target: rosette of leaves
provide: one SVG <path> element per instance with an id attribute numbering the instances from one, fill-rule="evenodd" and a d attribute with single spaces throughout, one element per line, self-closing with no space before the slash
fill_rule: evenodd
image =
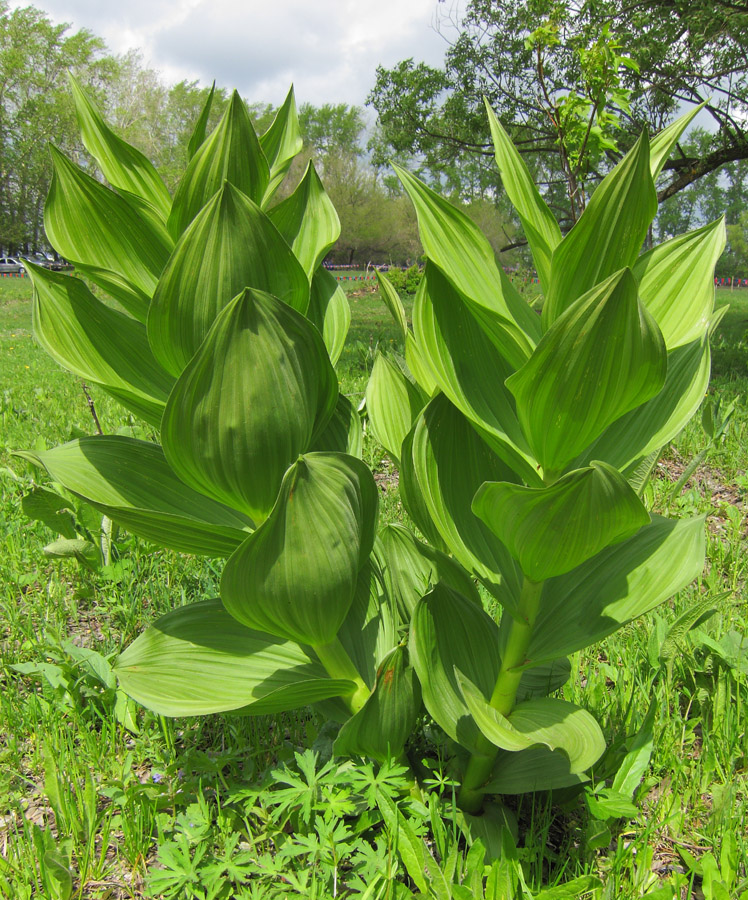
<path id="1" fill-rule="evenodd" d="M 467 814 L 481 809 L 485 795 L 558 788 L 577 784 L 606 748 L 600 726 L 586 709 L 549 695 L 569 677 L 569 657 L 653 609 L 700 574 L 705 557 L 702 519 L 673 520 L 648 513 L 641 499 L 661 448 L 677 435 L 700 406 L 709 381 L 709 333 L 715 322 L 713 272 L 726 238 L 722 219 L 641 253 L 657 207 L 655 181 L 672 147 L 697 109 L 649 141 L 646 133 L 600 184 L 577 223 L 565 237 L 533 183 L 525 164 L 487 105 L 499 172 L 528 240 L 544 296 L 542 315 L 534 313 L 511 286 L 483 233 L 466 216 L 406 170 L 396 170 L 417 214 L 427 265 L 415 299 L 411 329 L 395 289 L 381 276 L 381 293 L 402 333 L 406 360 L 379 355 L 367 387 L 366 404 L 373 433 L 399 466 L 402 502 L 420 531 L 479 583 L 491 601 L 485 608 L 433 573 L 429 589 L 412 608 L 408 644 L 428 712 L 448 736 L 465 750 L 459 804 Z"/>
<path id="2" fill-rule="evenodd" d="M 106 183 L 98 180 L 53 148 L 54 176 L 45 210 L 45 228 L 52 245 L 109 298 L 96 297 L 84 280 L 29 266 L 34 288 L 33 327 L 36 339 L 62 366 L 101 388 L 152 427 L 152 441 L 113 435 L 85 436 L 47 451 L 21 453 L 67 490 L 137 536 L 177 551 L 225 558 L 220 596 L 177 608 L 153 624 L 121 654 L 114 669 L 122 689 L 142 704 L 169 717 L 237 710 L 255 715 L 318 703 L 341 724 L 336 752 L 382 758 L 399 755 L 419 710 L 420 692 L 401 633 L 402 611 L 384 588 L 382 551 L 377 538 L 378 496 L 373 476 L 361 459 L 361 418 L 339 389 L 335 368 L 351 319 L 346 296 L 321 263 L 340 233 L 339 219 L 311 162 L 295 188 L 278 191 L 302 145 L 292 89 L 267 132 L 257 136 L 243 101 L 234 93 L 213 132 L 206 136 L 210 97 L 190 141 L 190 160 L 172 198 L 151 162 L 112 132 L 84 90 L 71 80 L 82 136 Z"/>

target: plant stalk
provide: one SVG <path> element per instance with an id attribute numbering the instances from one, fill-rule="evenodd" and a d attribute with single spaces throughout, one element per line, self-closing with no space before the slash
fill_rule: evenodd
<path id="1" fill-rule="evenodd" d="M 514 707 L 528 648 L 539 608 L 543 582 L 535 582 L 525 577 L 518 607 L 518 616 L 510 618 L 499 672 L 489 704 L 504 716 L 508 716 Z M 478 813 L 482 806 L 485 793 L 484 786 L 488 780 L 499 749 L 481 735 L 478 751 L 472 754 L 467 765 L 456 804 L 464 811 L 470 813 Z"/>
<path id="2" fill-rule="evenodd" d="M 361 677 L 353 662 L 337 636 L 332 641 L 326 644 L 312 645 L 314 650 L 323 666 L 332 678 L 353 681 L 357 687 L 349 694 L 341 698 L 349 708 L 353 715 L 363 707 L 371 692 Z"/>

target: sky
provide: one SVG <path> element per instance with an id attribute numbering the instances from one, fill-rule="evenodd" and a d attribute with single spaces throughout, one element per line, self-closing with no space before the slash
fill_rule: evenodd
<path id="1" fill-rule="evenodd" d="M 251 102 L 281 103 L 293 82 L 298 102 L 363 104 L 374 83 L 377 64 L 391 66 L 408 56 L 438 66 L 443 60 L 446 42 L 435 29 L 435 16 L 451 6 L 434 0 L 243 0 L 121 0 L 117 4 L 99 0 L 27 0 L 10 4 L 10 8 L 31 5 L 44 11 L 53 22 L 70 22 L 74 29 L 86 28 L 106 41 L 110 52 L 123 53 L 133 48 L 141 50 L 146 65 L 159 71 L 168 84 L 186 79 L 208 85 L 215 79 L 219 86 L 236 89 Z"/>

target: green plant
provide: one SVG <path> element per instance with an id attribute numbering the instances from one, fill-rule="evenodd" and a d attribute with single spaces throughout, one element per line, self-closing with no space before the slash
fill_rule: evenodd
<path id="1" fill-rule="evenodd" d="M 421 281 L 423 273 L 422 269 L 416 264 L 406 269 L 395 267 L 388 268 L 387 277 L 390 282 L 398 292 L 406 294 L 415 294 Z"/>
<path id="2" fill-rule="evenodd" d="M 340 394 L 335 369 L 350 318 L 346 297 L 320 263 L 338 235 L 338 220 L 312 165 L 290 197 L 272 206 L 273 196 L 301 145 L 292 93 L 268 131 L 258 139 L 237 94 L 212 134 L 204 137 L 204 113 L 191 145 L 193 156 L 172 200 L 150 162 L 111 132 L 78 86 L 72 82 L 84 139 L 112 188 L 95 181 L 54 150 L 55 174 L 45 212 L 46 231 L 55 248 L 127 311 L 123 313 L 94 297 L 81 281 L 33 267 L 35 337 L 61 364 L 104 390 L 150 424 L 161 443 L 115 435 L 84 437 L 48 451 L 21 453 L 67 489 L 134 534 L 179 551 L 225 558 L 219 597 L 178 607 L 152 625 L 121 654 L 113 668 L 125 693 L 166 717 L 232 710 L 250 715 L 312 705 L 338 726 L 334 755 L 401 760 L 424 699 L 427 711 L 453 743 L 461 829 L 494 844 L 513 816 L 499 806 L 484 806 L 484 796 L 578 786 L 606 747 L 601 728 L 584 708 L 551 696 L 571 675 L 568 657 L 661 603 L 701 573 L 704 523 L 650 517 L 638 494 L 659 451 L 696 412 L 708 380 L 713 265 L 725 240 L 721 221 L 637 256 L 656 208 L 654 178 L 688 119 L 670 127 L 650 145 L 645 135 L 603 182 L 572 232 L 565 239 L 489 109 L 501 175 L 527 232 L 546 299 L 541 319 L 514 291 L 482 233 L 456 209 L 403 169 L 397 172 L 415 205 L 427 260 L 409 331 L 399 296 L 384 278 L 381 286 L 405 340 L 405 365 L 378 357 L 367 391 L 366 405 L 374 433 L 400 466 L 403 501 L 429 545 L 396 524 L 377 529 L 378 490 L 361 458 L 361 423 L 350 401 Z"/>

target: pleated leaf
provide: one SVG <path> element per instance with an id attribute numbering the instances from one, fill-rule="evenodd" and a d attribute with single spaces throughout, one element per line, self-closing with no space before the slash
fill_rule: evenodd
<path id="1" fill-rule="evenodd" d="M 706 104 L 706 100 L 681 116 L 651 139 L 650 148 L 650 167 L 653 180 L 657 179 L 669 157 L 670 153 L 676 145 L 680 137 L 690 123 Z"/>
<path id="2" fill-rule="evenodd" d="M 405 342 L 408 334 L 408 329 L 407 320 L 404 307 L 401 299 L 398 293 L 386 275 L 378 271 L 376 274 L 380 297 L 383 301 L 388 309 L 401 335 L 403 342 Z"/>
<path id="3" fill-rule="evenodd" d="M 156 228 L 152 222 L 138 215 L 127 201 L 83 172 L 52 146 L 54 173 L 44 212 L 44 224 L 47 237 L 56 250 L 91 277 L 137 318 L 144 320 L 148 304 L 172 248 L 170 239 L 164 230 Z"/>
<path id="4" fill-rule="evenodd" d="M 363 707 L 343 725 L 334 744 L 333 751 L 336 756 L 364 756 L 380 761 L 397 758 L 411 734 L 421 705 L 420 688 L 413 669 L 408 663 L 408 650 L 403 646 L 398 646 L 391 651 L 379 667 L 374 688 Z"/>
<path id="5" fill-rule="evenodd" d="M 237 620 L 250 627 L 311 645 L 328 644 L 334 639 L 352 604 L 359 572 L 367 561 L 375 540 L 378 502 L 377 488 L 368 466 L 355 457 L 332 453 L 311 453 L 300 457 L 287 471 L 271 515 L 244 543 L 227 562 L 221 581 L 221 598 L 226 608 Z"/>
<path id="6" fill-rule="evenodd" d="M 366 389 L 366 408 L 373 435 L 398 465 L 401 454 L 402 443 L 425 404 L 424 396 L 412 381 L 408 379 L 399 366 L 385 354 L 378 352 Z"/>
<path id="7" fill-rule="evenodd" d="M 699 338 L 706 332 L 714 308 L 714 268 L 725 247 L 725 227 L 723 218 L 704 227 L 667 241 L 639 257 L 633 267 L 633 273 L 639 284 L 639 296 L 657 322 L 669 351 Z"/>
<path id="8" fill-rule="evenodd" d="M 340 393 L 333 414 L 324 429 L 312 443 L 310 449 L 316 451 L 332 451 L 344 453 L 361 458 L 363 450 L 363 432 L 360 415 L 349 399 L 344 394 Z"/>
<path id="9" fill-rule="evenodd" d="M 314 274 L 311 284 L 311 291 L 307 317 L 321 333 L 333 366 L 337 363 L 342 352 L 349 329 L 351 318 L 350 304 L 345 293 L 331 273 L 320 266 Z"/>
<path id="10" fill-rule="evenodd" d="M 193 157 L 205 140 L 210 114 L 215 93 L 215 81 L 214 81 L 204 103 L 199 116 L 196 122 L 188 144 L 188 156 L 190 160 Z"/>
<path id="11" fill-rule="evenodd" d="M 571 676 L 571 664 L 567 657 L 560 657 L 533 668 L 524 670 L 516 696 L 516 702 L 521 703 L 536 697 L 544 697 L 563 687 Z"/>
<path id="12" fill-rule="evenodd" d="M 657 394 L 665 382 L 667 358 L 663 339 L 655 321 L 638 299 L 636 282 L 629 269 L 623 269 L 576 301 L 551 327 L 526 365 L 506 381 L 507 386 L 516 398 L 518 416 L 531 447 L 546 472 L 561 470 L 614 421 Z"/>
<path id="13" fill-rule="evenodd" d="M 246 628 L 227 613 L 218 599 L 211 599 L 181 607 L 160 618 L 133 642 L 117 659 L 114 670 L 122 690 L 143 705 L 165 716 L 186 716 L 203 715 L 241 708 L 247 714 L 275 713 L 307 705 L 318 700 L 350 693 L 356 687 L 350 681 L 330 679 L 322 666 L 297 644 Z"/>
<path id="14" fill-rule="evenodd" d="M 505 360 L 476 320 L 468 306 L 443 275 L 428 262 L 414 305 L 413 318 L 415 338 L 439 387 L 457 408 L 477 427 L 501 458 L 527 481 L 539 481 L 537 466 L 519 424 L 512 395 L 503 385 L 514 370 Z"/>
<path id="15" fill-rule="evenodd" d="M 632 410 L 613 423 L 584 452 L 575 464 L 583 465 L 591 459 L 604 460 L 620 470 L 628 469 L 642 459 L 659 450 L 678 435 L 702 403 L 709 383 L 710 367 L 710 351 L 708 339 L 705 335 L 699 340 L 678 347 L 669 353 L 666 380 L 660 392 L 646 403 Z"/>
<path id="16" fill-rule="evenodd" d="M 379 560 L 388 594 L 396 603 L 404 623 L 409 621 L 418 602 L 437 584 L 442 582 L 474 603 L 480 605 L 480 598 L 476 587 L 469 575 L 454 559 L 415 538 L 411 531 L 401 525 L 389 524 L 381 528 L 379 545 L 375 547 L 375 554 Z"/>
<path id="17" fill-rule="evenodd" d="M 442 583 L 435 586 L 416 606 L 411 623 L 409 643 L 410 658 L 421 685 L 424 705 L 432 717 L 449 736 L 471 752 L 480 750 L 481 733 L 469 711 L 455 674 L 455 666 L 466 674 L 486 695 L 492 692 L 500 668 L 498 626 L 479 605 L 465 598 Z"/>
<path id="18" fill-rule="evenodd" d="M 509 364 L 516 368 L 525 362 L 540 335 L 540 324 L 537 316 L 515 290 L 496 262 L 493 248 L 478 227 L 464 214 L 404 169 L 393 166 L 416 210 L 421 240 L 426 256 L 435 263 L 457 291 L 474 304 L 483 324 Z"/>
<path id="19" fill-rule="evenodd" d="M 168 465 L 158 444 L 113 435 L 81 438 L 43 452 L 25 451 L 19 455 L 44 468 L 52 479 L 134 534 L 160 545 L 182 552 L 213 556 L 228 556 L 244 541 L 253 524 L 247 517 L 194 491 L 178 479 Z"/>
<path id="20" fill-rule="evenodd" d="M 608 636 L 633 619 L 650 611 L 687 585 L 701 573 L 704 564 L 705 542 L 703 518 L 676 521 L 654 516 L 651 522 L 626 541 L 608 548 L 570 572 L 548 581 L 544 586 L 541 604 L 527 656 L 528 663 L 533 665 L 580 650 Z"/>
<path id="21" fill-rule="evenodd" d="M 512 795 L 559 789 L 576 786 L 589 780 L 585 775 L 571 773 L 569 759 L 562 751 L 551 751 L 544 745 L 538 744 L 521 752 L 499 751 L 490 780 L 484 787 L 487 793 L 492 794 Z"/>
<path id="22" fill-rule="evenodd" d="M 178 379 L 166 405 L 162 425 L 162 439 L 167 460 L 180 478 L 196 489 L 242 511 L 259 523 L 266 517 L 273 505 L 285 470 L 298 456 L 309 448 L 333 415 L 338 395 L 337 381 L 319 333 L 307 320 L 288 305 L 266 293 L 247 288 L 220 312 L 202 345 Z"/>
<path id="23" fill-rule="evenodd" d="M 500 749 L 516 752 L 528 749 L 536 744 L 543 744 L 551 750 L 561 750 L 568 756 L 570 774 L 577 774 L 586 770 L 598 760 L 605 750 L 605 740 L 599 725 L 587 711 L 569 702 L 555 698 L 538 698 L 516 705 L 507 718 L 487 703 L 481 690 L 458 670 L 458 681 L 469 710 L 484 736 Z"/>
<path id="24" fill-rule="evenodd" d="M 550 285 L 550 273 L 552 253 L 561 240 L 561 232 L 555 218 L 537 189 L 524 161 L 502 126 L 488 102 L 484 99 L 495 151 L 495 157 L 505 191 L 518 214 L 531 250 L 544 294 L 548 293 Z"/>
<path id="25" fill-rule="evenodd" d="M 213 197 L 227 180 L 258 205 L 262 202 L 269 179 L 268 163 L 262 150 L 245 106 L 238 93 L 234 91 L 217 126 L 192 157 L 176 191 L 168 224 L 169 233 L 176 240 L 208 201 Z"/>
<path id="26" fill-rule="evenodd" d="M 425 355 L 418 344 L 412 331 L 408 331 L 405 340 L 405 358 L 407 367 L 418 384 L 427 396 L 432 397 L 439 391 L 439 387 Z"/>
<path id="27" fill-rule="evenodd" d="M 635 145 L 598 186 L 579 220 L 554 251 L 551 270 L 551 285 L 543 305 L 542 320 L 546 329 L 579 298 L 616 272 L 635 263 L 657 208 L 656 190 L 650 171 L 650 156 L 647 136 L 644 132 Z"/>
<path id="28" fill-rule="evenodd" d="M 415 426 L 410 454 L 403 453 L 400 484 L 405 486 L 406 503 L 409 496 L 418 494 L 443 542 L 461 565 L 469 572 L 478 577 L 499 601 L 511 608 L 519 597 L 521 576 L 518 567 L 507 550 L 470 508 L 473 496 L 484 481 L 509 481 L 513 475 L 468 425 L 461 413 L 442 395 L 438 395 L 426 408 Z M 414 520 L 421 527 L 419 517 Z"/>
<path id="29" fill-rule="evenodd" d="M 269 179 L 262 205 L 266 205 L 282 182 L 296 156 L 302 150 L 303 142 L 300 131 L 293 87 L 291 87 L 283 104 L 278 111 L 270 127 L 260 138 L 260 143 L 269 165 Z"/>
<path id="30" fill-rule="evenodd" d="M 64 538 L 70 540 L 75 539 L 77 535 L 74 516 L 70 501 L 55 491 L 38 486 L 23 496 L 21 504 L 24 515 L 31 520 L 40 521 L 56 534 L 60 534 Z"/>
<path id="31" fill-rule="evenodd" d="M 311 160 L 302 179 L 292 194 L 269 211 L 268 216 L 292 250 L 311 282 L 314 274 L 340 235 L 340 222 L 336 211 L 319 178 Z"/>
<path id="32" fill-rule="evenodd" d="M 148 343 L 145 327 L 134 319 L 106 305 L 96 298 L 81 280 L 27 264 L 34 287 L 32 315 L 34 337 L 61 366 L 91 383 L 96 383 L 112 394 L 129 409 L 153 425 L 159 427 L 165 403 L 174 380 L 156 361 Z"/>
<path id="33" fill-rule="evenodd" d="M 200 346 L 220 311 L 247 286 L 272 294 L 303 314 L 309 302 L 309 288 L 304 272 L 285 241 L 263 211 L 235 186 L 226 182 L 195 218 L 181 237 L 158 284 L 148 316 L 148 336 L 156 356 L 168 370 L 178 376 Z"/>
<path id="34" fill-rule="evenodd" d="M 150 204 L 158 213 L 161 220 L 164 224 L 171 208 L 171 197 L 163 181 L 153 165 L 142 153 L 115 134 L 109 127 L 94 104 L 71 73 L 69 79 L 72 91 L 83 142 L 87 149 L 97 161 L 103 174 L 113 187 L 133 194 Z"/>
<path id="35" fill-rule="evenodd" d="M 606 547 L 629 537 L 649 521 L 649 516 L 642 502 L 623 476 L 615 469 L 605 463 L 593 462 L 590 467 L 572 471 L 548 487 L 534 488 L 508 483 L 484 483 L 472 502 L 472 511 L 482 519 L 519 562 L 525 575 L 536 582 L 568 572 Z"/>

